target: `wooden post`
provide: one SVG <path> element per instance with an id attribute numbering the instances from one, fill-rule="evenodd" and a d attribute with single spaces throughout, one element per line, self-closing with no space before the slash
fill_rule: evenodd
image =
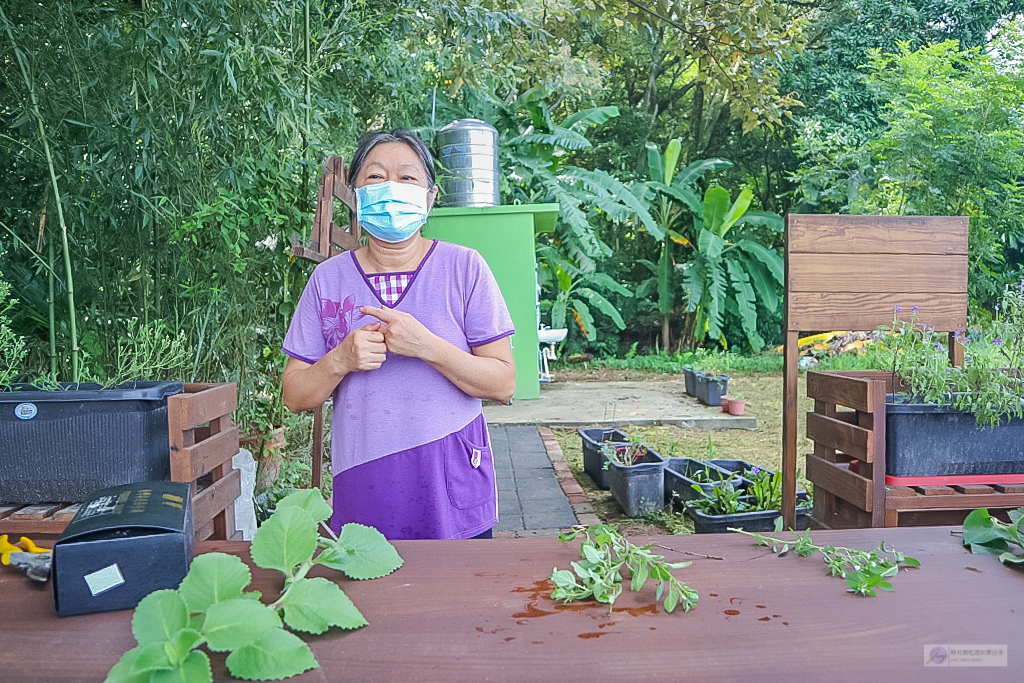
<path id="1" fill-rule="evenodd" d="M 783 372 L 784 378 L 783 418 L 782 487 L 782 512 L 784 528 L 796 530 L 796 475 L 798 377 L 798 344 L 799 332 L 787 330 L 784 345 L 784 365 Z"/>

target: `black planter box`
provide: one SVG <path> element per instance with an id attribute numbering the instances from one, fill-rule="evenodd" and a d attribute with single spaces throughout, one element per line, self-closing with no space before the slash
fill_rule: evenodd
<path id="1" fill-rule="evenodd" d="M 714 406 L 721 406 L 721 396 L 727 393 L 727 384 L 730 376 L 725 375 L 718 375 L 714 376 L 703 373 L 697 373 L 695 376 L 695 383 L 696 397 L 702 402 L 707 405 Z"/>
<path id="2" fill-rule="evenodd" d="M 176 589 L 187 572 L 192 558 L 193 528 L 190 484 L 174 482 L 147 482 L 109 488 L 95 492 L 87 499 L 54 545 L 51 576 L 55 607 L 59 616 L 63 616 L 134 608 L 143 597 L 158 589 Z"/>
<path id="3" fill-rule="evenodd" d="M 1016 418 L 992 428 L 979 428 L 972 413 L 934 404 L 900 404 L 886 403 L 886 474 L 892 477 L 1015 474 L 1024 473 L 1024 419 Z"/>
<path id="4" fill-rule="evenodd" d="M 724 470 L 731 472 L 740 477 L 740 488 L 748 486 L 752 483 L 750 479 L 744 475 L 756 466 L 744 460 L 736 459 L 713 459 L 708 462 Z M 763 468 L 760 469 L 769 473 L 769 475 L 775 475 L 774 471 Z"/>
<path id="5" fill-rule="evenodd" d="M 693 476 L 703 472 L 705 468 L 709 469 L 712 477 L 718 477 L 723 481 L 732 480 L 734 487 L 739 488 L 742 482 L 741 478 L 732 472 L 711 463 L 688 458 L 670 458 L 667 463 L 665 471 L 664 487 L 665 505 L 669 505 L 675 500 L 685 502 L 699 497 L 698 492 L 692 488 L 694 483 L 706 492 L 710 492 L 715 483 L 697 482 Z"/>
<path id="6" fill-rule="evenodd" d="M 638 464 L 625 466 L 612 461 L 609 466 L 607 479 L 611 492 L 628 517 L 638 517 L 661 510 L 664 503 L 664 471 L 667 463 L 661 455 L 648 448 L 646 453 Z"/>
<path id="7" fill-rule="evenodd" d="M 696 533 L 720 533 L 727 532 L 730 527 L 752 532 L 773 532 L 775 527 L 775 520 L 781 516 L 781 511 L 777 510 L 748 512 L 718 515 L 710 515 L 690 506 L 685 513 L 693 520 Z M 807 501 L 806 492 L 797 495 L 796 520 L 797 525 L 796 530 L 803 530 L 807 528 L 812 509 L 811 505 Z M 742 497 L 746 502 L 753 502 L 752 497 Z"/>
<path id="8" fill-rule="evenodd" d="M 78 502 L 97 489 L 134 482 L 167 480 L 170 474 L 167 409 L 167 396 L 183 392 L 182 382 L 137 382 L 102 391 L 98 385 L 79 385 L 78 389 L 63 391 L 40 391 L 30 387 L 0 393 L 0 503 Z"/>
<path id="9" fill-rule="evenodd" d="M 691 396 L 696 396 L 696 373 L 698 372 L 691 368 L 683 368 L 685 388 L 686 393 Z"/>
<path id="10" fill-rule="evenodd" d="M 629 442 L 629 435 L 617 429 L 593 428 L 580 428 L 578 432 L 582 441 L 584 468 L 585 472 L 599 489 L 605 490 L 609 488 L 607 480 L 607 471 L 604 466 L 606 459 L 601 450 L 601 444 L 609 442 Z"/>

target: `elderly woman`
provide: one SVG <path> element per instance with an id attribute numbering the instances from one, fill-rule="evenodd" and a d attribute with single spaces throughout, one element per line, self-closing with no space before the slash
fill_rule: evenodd
<path id="1" fill-rule="evenodd" d="M 331 450 L 334 481 L 332 528 L 337 531 L 348 521 L 375 526 L 390 539 L 489 537 L 497 519 L 497 495 L 493 462 L 481 398 L 510 402 L 516 379 L 510 337 L 515 329 L 495 280 L 481 255 L 469 248 L 426 238 L 419 234 L 437 195 L 432 156 L 422 141 L 411 133 L 398 129 L 366 136 L 358 143 L 347 178 L 354 190 L 357 220 L 368 237 L 366 246 L 337 255 L 316 267 L 301 297 L 282 348 L 290 358 L 282 377 L 285 406 L 296 412 L 314 408 L 334 394 Z"/>

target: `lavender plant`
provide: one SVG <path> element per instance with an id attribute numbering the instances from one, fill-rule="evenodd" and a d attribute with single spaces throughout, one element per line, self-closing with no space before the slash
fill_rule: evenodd
<path id="1" fill-rule="evenodd" d="M 879 327 L 882 333 L 880 355 L 893 372 L 894 381 L 898 375 L 904 390 L 893 399 L 905 402 L 922 402 L 948 405 L 974 414 L 978 425 L 993 427 L 1012 417 L 1024 417 L 1024 382 L 1021 377 L 1020 364 L 1024 357 L 1024 282 L 1006 287 L 991 324 L 985 331 L 969 334 L 964 330 L 956 330 L 954 334 L 957 341 L 968 348 L 963 366 L 954 366 L 949 363 L 945 336 L 919 320 L 919 307 L 911 306 L 911 320 L 902 320 L 897 317 L 903 310 L 899 305 L 895 307 L 892 325 Z"/>

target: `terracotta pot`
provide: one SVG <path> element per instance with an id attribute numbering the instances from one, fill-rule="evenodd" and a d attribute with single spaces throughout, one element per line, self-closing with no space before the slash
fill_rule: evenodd
<path id="1" fill-rule="evenodd" d="M 728 411 L 730 415 L 737 416 L 744 416 L 746 399 L 731 399 L 729 402 L 729 406 Z"/>
<path id="2" fill-rule="evenodd" d="M 729 413 L 729 405 L 732 400 L 731 396 L 726 394 L 721 395 L 721 408 L 723 413 Z"/>

